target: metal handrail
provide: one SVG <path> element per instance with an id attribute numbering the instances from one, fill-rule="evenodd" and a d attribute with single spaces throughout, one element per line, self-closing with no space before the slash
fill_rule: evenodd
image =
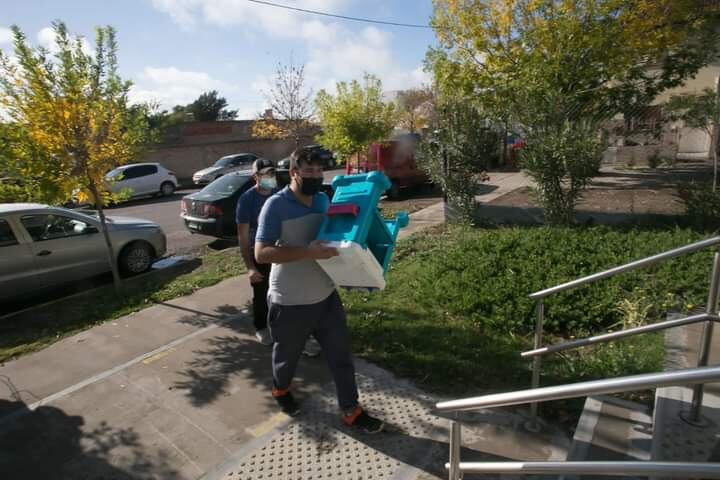
<path id="1" fill-rule="evenodd" d="M 639 268 L 655 264 L 672 258 L 691 253 L 720 244 L 720 235 L 697 242 L 623 265 L 530 294 L 530 298 L 536 299 L 536 321 L 533 348 L 532 352 L 540 352 L 544 350 L 542 345 L 543 329 L 545 310 L 544 299 L 549 295 L 581 286 Z M 717 252 L 714 259 L 706 310 L 706 314 L 714 315 L 718 313 L 717 306 L 720 293 L 720 256 Z M 698 367 L 707 365 L 714 324 L 712 320 L 705 320 L 705 324 L 698 359 Z M 541 353 L 535 353 L 531 355 L 524 355 L 533 357 L 531 388 L 538 388 L 540 383 Z M 694 390 L 691 416 L 693 420 L 698 420 L 703 393 L 703 385 L 697 385 Z M 537 429 L 537 403 L 532 403 L 531 408 L 531 420 L 528 424 L 528 429 Z M 618 335 L 606 334 L 605 341 L 609 341 L 627 335 Z M 656 330 L 650 327 L 644 331 L 637 331 L 630 334 L 644 333 Z"/>
<path id="2" fill-rule="evenodd" d="M 550 462 L 460 462 L 455 465 L 457 473 L 536 475 L 590 475 L 613 476 L 642 476 L 686 478 L 720 479 L 720 463 L 664 462 L 620 462 L 614 461 Z M 450 469 L 452 464 L 448 463 L 445 469 Z"/>
<path id="3" fill-rule="evenodd" d="M 587 276 L 530 294 L 531 299 L 538 300 L 559 292 L 571 289 L 607 278 L 643 267 L 659 263 L 663 261 L 707 248 L 716 245 L 720 244 L 720 236 L 717 236 L 658 254 Z"/>
<path id="4" fill-rule="evenodd" d="M 720 381 L 720 366 L 713 366 L 631 376 L 519 391 L 441 402 L 436 404 L 436 410 L 443 412 L 453 412 L 502 407 L 533 402 L 567 399 L 595 394 L 617 393 L 643 389 L 692 384 L 694 385 Z M 720 478 L 720 463 L 630 462 L 461 462 L 461 448 L 462 444 L 461 427 L 459 421 L 451 421 L 449 456 L 450 462 L 446 464 L 450 480 L 459 480 L 464 473 L 560 474 L 587 474 L 612 475 L 671 476 L 678 473 L 692 477 L 698 475 L 702 478 Z"/>
<path id="5" fill-rule="evenodd" d="M 608 333 L 548 346 L 537 349 L 525 351 L 521 353 L 521 357 L 526 358 L 554 353 L 567 350 L 579 348 L 599 343 L 613 341 L 621 338 L 673 328 L 685 325 L 707 321 L 720 322 L 720 316 L 705 313 L 684 317 L 626 329 Z"/>
<path id="6" fill-rule="evenodd" d="M 608 379 L 589 381 L 563 385 L 531 389 L 441 402 L 436 404 L 436 409 L 441 412 L 464 411 L 499 407 L 580 397 L 584 396 L 642 390 L 667 386 L 687 385 L 701 384 L 720 381 L 720 366 L 684 369 L 675 371 L 644 374 Z"/>

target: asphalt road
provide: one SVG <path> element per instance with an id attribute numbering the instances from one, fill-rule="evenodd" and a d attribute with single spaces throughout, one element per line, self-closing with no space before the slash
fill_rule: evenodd
<path id="1" fill-rule="evenodd" d="M 186 229 L 180 216 L 180 200 L 184 196 L 197 191 L 197 189 L 178 190 L 172 197 L 150 198 L 145 198 L 129 201 L 108 209 L 107 215 L 128 216 L 150 220 L 159 224 L 167 236 L 168 246 L 168 255 L 191 255 L 207 245 L 215 249 L 222 249 L 233 245 L 233 242 L 218 240 L 213 237 L 197 234 L 192 234 Z M 344 174 L 343 169 L 325 171 L 325 180 L 330 181 L 337 175 Z"/>

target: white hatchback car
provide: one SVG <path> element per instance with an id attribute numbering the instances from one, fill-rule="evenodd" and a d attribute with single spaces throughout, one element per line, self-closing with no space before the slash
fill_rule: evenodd
<path id="1" fill-rule="evenodd" d="M 131 191 L 130 196 L 134 197 L 150 195 L 157 195 L 168 196 L 172 195 L 178 186 L 178 182 L 175 173 L 165 168 L 157 163 L 137 163 L 118 167 L 107 174 L 106 179 L 110 184 L 111 192 L 118 193 L 128 189 Z"/>

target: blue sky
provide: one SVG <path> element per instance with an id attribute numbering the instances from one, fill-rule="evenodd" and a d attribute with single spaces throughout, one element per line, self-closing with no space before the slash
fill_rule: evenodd
<path id="1" fill-rule="evenodd" d="M 428 81 L 427 74 L 422 71 L 422 62 L 428 46 L 436 43 L 432 30 L 365 24 L 287 11 L 242 0 L 0 0 L 0 49 L 11 52 L 9 26 L 16 23 L 34 43 L 48 45 L 53 38 L 48 28 L 55 18 L 64 21 L 72 32 L 86 37 L 92 45 L 95 26 L 110 24 L 118 31 L 120 69 L 123 77 L 134 82 L 132 97 L 135 101 L 156 100 L 166 107 L 191 101 L 204 91 L 215 89 L 227 98 L 232 108 L 239 109 L 241 118 L 252 118 L 265 107 L 262 91 L 266 91 L 278 61 L 287 62 L 292 54 L 295 61 L 305 63 L 308 84 L 316 91 L 320 88 L 332 88 L 336 81 L 360 78 L 364 70 L 379 75 L 387 91 L 417 86 Z M 274 0 L 278 3 L 339 14 L 418 24 L 428 23 L 432 8 L 430 0 Z"/>

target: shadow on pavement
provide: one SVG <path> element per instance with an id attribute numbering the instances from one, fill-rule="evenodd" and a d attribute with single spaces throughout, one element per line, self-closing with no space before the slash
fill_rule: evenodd
<path id="1" fill-rule="evenodd" d="M 261 344 L 254 338 L 255 330 L 252 324 L 251 315 L 240 312 L 236 306 L 227 304 L 216 307 L 214 312 L 196 312 L 178 321 L 200 328 L 215 324 L 233 332 L 226 331 L 205 340 L 203 348 L 194 351 L 192 360 L 186 363 L 183 369 L 177 372 L 182 379 L 176 382 L 172 388 L 184 391 L 194 406 L 203 406 L 227 394 L 233 377 L 238 376 L 245 377 L 253 387 L 268 392 L 267 399 L 268 404 L 274 404 L 269 394 L 272 383 L 272 373 L 271 364 L 272 348 Z M 329 374 L 323 354 L 318 357 L 309 359 L 305 357 L 301 358 L 295 378 L 295 385 L 300 384 L 312 379 L 321 379 L 325 383 Z"/>
<path id="2" fill-rule="evenodd" d="M 0 399 L 0 411 L 14 411 L 23 413 L 18 418 L 8 421 L 0 421 L 0 477 L 7 479 L 109 479 L 118 480 L 142 478 L 177 478 L 178 473 L 169 467 L 167 454 L 154 452 L 152 458 L 147 455 L 140 443 L 138 435 L 131 429 L 116 429 L 103 422 L 91 430 L 86 427 L 83 417 L 69 414 L 58 408 L 50 406 L 41 406 L 31 412 L 23 401 L 12 401 Z"/>

